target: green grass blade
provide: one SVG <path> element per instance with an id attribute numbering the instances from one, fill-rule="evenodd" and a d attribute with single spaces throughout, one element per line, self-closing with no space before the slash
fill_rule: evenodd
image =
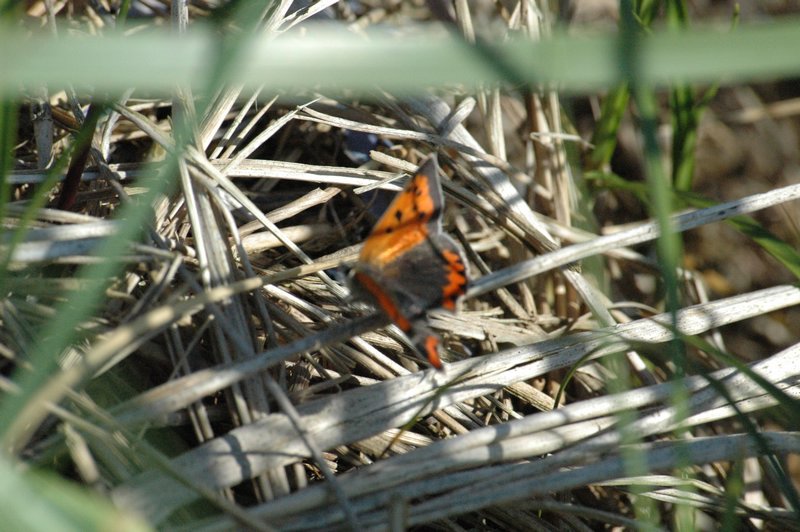
<path id="1" fill-rule="evenodd" d="M 10 199 L 10 188 L 6 178 L 9 172 L 13 167 L 13 159 L 14 147 L 16 143 L 17 121 L 18 109 L 17 104 L 14 100 L 8 99 L 0 99 L 0 219 L 5 219 L 5 208 Z M 0 273 L 5 273 L 6 269 L 0 266 Z"/>
<path id="2" fill-rule="evenodd" d="M 230 80 L 274 90 L 310 90 L 309 79 L 316 90 L 348 90 L 357 93 L 374 93 L 376 87 L 391 87 L 394 94 L 415 93 L 422 87 L 462 84 L 468 87 L 507 81 L 458 38 L 427 27 L 405 37 L 386 31 L 370 31 L 368 47 L 363 36 L 324 26 L 313 28 L 313 36 L 290 32 L 276 39 L 244 38 L 241 56 L 226 66 L 233 74 Z M 5 76 L 0 77 L 0 94 L 16 94 L 21 86 L 31 86 L 75 84 L 76 88 L 115 93 L 134 87 L 167 94 L 177 84 L 203 88 L 213 75 L 214 60 L 222 51 L 219 34 L 198 23 L 184 37 L 154 30 L 125 36 L 121 30 L 102 37 L 64 35 L 57 40 L 45 35 L 27 36 L 7 27 L 0 30 L 0 62 Z M 800 48 L 800 23 L 788 18 L 765 25 L 742 25 L 734 32 L 698 27 L 684 31 L 662 31 L 643 36 L 637 47 L 637 81 L 651 87 L 671 83 L 758 81 L 797 74 L 797 61 L 792 51 Z M 533 43 L 520 38 L 492 45 L 494 55 L 504 56 L 509 67 L 525 76 L 526 83 L 545 83 L 576 92 L 616 86 L 627 77 L 626 66 L 617 61 L 618 37 L 614 34 L 586 37 L 556 34 L 551 38 Z M 763 54 L 766 48 L 776 53 Z"/>
<path id="3" fill-rule="evenodd" d="M 22 473 L 0 455 L 0 514 L 3 520 L 2 526 L 3 530 L 22 530 L 34 532 L 47 532 L 55 530 L 66 532 L 105 529 L 126 532 L 143 532 L 151 529 L 144 523 L 136 518 L 117 509 L 109 502 L 53 475 L 34 472 Z"/>

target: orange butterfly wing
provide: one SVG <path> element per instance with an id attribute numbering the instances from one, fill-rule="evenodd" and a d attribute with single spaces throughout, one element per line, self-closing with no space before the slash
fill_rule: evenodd
<path id="1" fill-rule="evenodd" d="M 409 250 L 423 242 L 431 232 L 428 224 L 433 220 L 435 226 L 440 223 L 439 219 L 442 206 L 442 192 L 438 181 L 437 168 L 435 156 L 431 156 L 420 167 L 404 188 L 395 198 L 373 229 L 360 252 L 359 261 L 377 267 L 381 267 L 401 256 Z"/>
<path id="2" fill-rule="evenodd" d="M 420 167 L 379 220 L 363 246 L 354 273 L 354 278 L 373 300 L 402 331 L 414 334 L 414 343 L 436 368 L 442 368 L 438 353 L 439 337 L 418 322 L 428 309 L 440 306 L 454 311 L 457 299 L 465 293 L 467 285 L 467 270 L 459 246 L 440 230 L 443 198 L 435 155 L 431 155 Z"/>

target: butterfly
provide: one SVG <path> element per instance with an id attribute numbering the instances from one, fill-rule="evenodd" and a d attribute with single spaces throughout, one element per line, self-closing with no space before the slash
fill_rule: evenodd
<path id="1" fill-rule="evenodd" d="M 374 227 L 361 249 L 358 260 L 350 273 L 357 296 L 370 302 L 385 313 L 396 326 L 409 336 L 418 351 L 426 356 L 433 367 L 441 369 L 442 363 L 439 356 L 440 338 L 426 325 L 425 315 L 428 310 L 440 307 L 454 312 L 458 299 L 465 294 L 468 284 L 468 273 L 462 250 L 456 242 L 442 230 L 443 197 L 436 154 L 426 158 Z"/>

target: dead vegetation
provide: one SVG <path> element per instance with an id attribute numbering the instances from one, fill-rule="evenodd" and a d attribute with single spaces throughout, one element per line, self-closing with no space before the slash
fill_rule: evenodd
<path id="1" fill-rule="evenodd" d="M 728 204 L 674 213 L 675 228 L 686 233 L 686 253 L 676 275 L 681 306 L 672 322 L 656 248 L 659 232 L 639 194 L 581 174 L 599 109 L 597 95 L 564 100 L 557 93 L 490 87 L 472 94 L 453 87 L 400 98 L 387 91 L 359 101 L 328 94 L 248 94 L 227 86 L 209 102 L 184 93 L 171 100 L 137 97 L 92 102 L 99 121 L 73 198 L 65 185 L 42 191 L 47 166 L 74 144 L 89 102 L 54 88 L 22 107 L 5 228 L 30 227 L 9 258 L 0 331 L 2 387 L 6 399 L 18 393 L 17 375 L 43 362 L 53 364 L 4 433 L 9 450 L 29 465 L 54 469 L 165 529 L 383 529 L 419 526 L 451 530 L 608 529 L 693 523 L 697 528 L 796 527 L 796 497 L 778 461 L 796 456 L 800 294 L 785 255 L 776 261 L 759 240 L 721 221 L 748 213 L 796 252 L 798 179 L 798 121 L 780 92 L 766 87 L 724 87 L 699 125 L 695 191 Z M 445 372 L 430 371 L 385 318 L 351 301 L 343 273 L 400 181 L 426 154 L 436 151 L 443 168 L 446 200 L 445 227 L 465 248 L 473 281 L 458 313 L 432 312 L 429 323 L 445 338 Z M 408 3 L 332 2 L 323 14 L 356 27 L 435 20 L 452 25 L 470 42 L 478 25 L 538 35 L 543 25 L 531 3 Z M 96 4 L 34 2 L 28 16 L 47 24 L 101 32 L 107 22 Z M 643 165 L 635 110 L 622 121 L 615 158 L 596 170 L 642 185 Z M 54 320 L 81 313 L 94 287 L 103 286 L 92 312 L 57 351 L 39 335 Z M 314 13 L 282 1 L 261 25 L 273 32 Z M 165 3 L 139 3 L 136 24 L 167 24 Z M 139 228 L 119 211 L 138 204 L 143 228 L 133 243 L 124 239 Z M 100 286 L 85 267 L 100 263 L 111 265 Z M 27 205 L 47 192 L 50 206 L 31 213 Z M 196 1 L 189 17 L 206 17 L 212 7 Z M 124 240 L 117 255 L 104 254 L 108 238 Z"/>

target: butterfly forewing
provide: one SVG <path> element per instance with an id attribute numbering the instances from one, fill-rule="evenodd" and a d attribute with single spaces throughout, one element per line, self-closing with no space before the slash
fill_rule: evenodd
<path id="1" fill-rule="evenodd" d="M 421 166 L 394 200 L 375 226 L 367 239 L 359 257 L 359 261 L 381 266 L 404 254 L 408 250 L 422 243 L 429 235 L 440 231 L 440 216 L 442 204 L 442 194 L 435 157 L 431 156 Z"/>

